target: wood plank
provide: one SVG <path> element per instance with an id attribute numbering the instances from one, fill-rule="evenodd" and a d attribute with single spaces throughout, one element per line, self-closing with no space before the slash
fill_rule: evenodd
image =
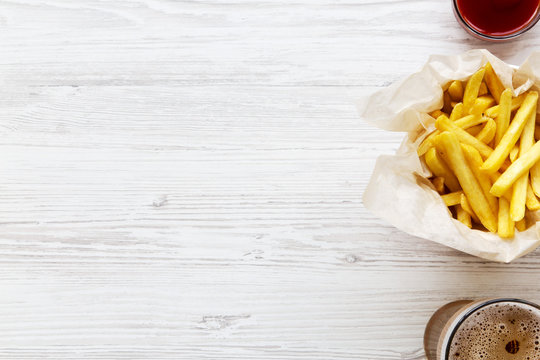
<path id="1" fill-rule="evenodd" d="M 528 55 L 523 49 L 540 45 L 536 30 L 508 45 L 486 44 L 470 38 L 457 26 L 448 3 L 430 0 L 390 1 L 303 0 L 250 2 L 245 0 L 192 2 L 143 0 L 75 3 L 61 0 L 16 0 L 0 3 L 0 133 L 0 359 L 407 359 L 421 355 L 423 329 L 431 313 L 444 303 L 460 298 L 510 296 L 540 300 L 539 290 L 534 287 L 540 255 L 536 252 L 509 265 L 490 263 L 403 233 L 367 212 L 360 200 L 378 155 L 394 153 L 404 134 L 384 132 L 359 121 L 354 101 L 419 69 L 431 53 L 456 53 L 482 46 L 511 62 L 519 63 Z"/>

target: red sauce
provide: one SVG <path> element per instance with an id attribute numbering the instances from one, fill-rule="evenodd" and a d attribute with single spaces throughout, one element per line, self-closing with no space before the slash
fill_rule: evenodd
<path id="1" fill-rule="evenodd" d="M 466 22 L 474 29 L 482 34 L 494 36 L 500 36 L 509 35 L 518 31 L 525 27 L 535 16 L 538 10 L 539 4 L 539 0 L 457 0 L 457 4 L 459 11 Z"/>

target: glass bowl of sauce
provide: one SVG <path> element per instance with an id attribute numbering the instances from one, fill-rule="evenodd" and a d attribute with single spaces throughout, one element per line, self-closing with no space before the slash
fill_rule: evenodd
<path id="1" fill-rule="evenodd" d="M 472 35 L 483 40 L 494 41 L 502 41 L 514 38 L 522 34 L 533 27 L 537 23 L 540 18 L 539 7 L 540 0 L 452 0 L 454 12 L 457 20 L 464 29 Z"/>

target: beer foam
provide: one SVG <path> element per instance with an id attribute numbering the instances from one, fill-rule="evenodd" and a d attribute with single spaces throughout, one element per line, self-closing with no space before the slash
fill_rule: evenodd
<path id="1" fill-rule="evenodd" d="M 449 360 L 535 360 L 540 359 L 540 310 L 528 305 L 514 302 L 498 302 L 484 307 L 470 315 L 457 329 L 450 345 Z"/>

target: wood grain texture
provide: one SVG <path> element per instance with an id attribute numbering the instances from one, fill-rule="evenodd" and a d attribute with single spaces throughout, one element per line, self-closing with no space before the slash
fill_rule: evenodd
<path id="1" fill-rule="evenodd" d="M 472 39 L 455 23 L 449 1 L 296 0 L 292 1 L 172 1 L 156 0 L 126 1 L 10 0 L 0 2 L 0 245 L 0 359 L 405 359 L 421 355 L 423 327 L 434 310 L 452 299 L 510 295 L 538 301 L 539 251 L 508 265 L 489 263 L 401 232 L 366 212 L 360 199 L 378 155 L 395 151 L 403 136 L 371 128 L 359 120 L 353 102 L 419 69 L 431 53 L 456 53 L 483 46 L 509 62 L 520 63 L 540 42 L 538 28 L 515 42 L 491 45 Z"/>

